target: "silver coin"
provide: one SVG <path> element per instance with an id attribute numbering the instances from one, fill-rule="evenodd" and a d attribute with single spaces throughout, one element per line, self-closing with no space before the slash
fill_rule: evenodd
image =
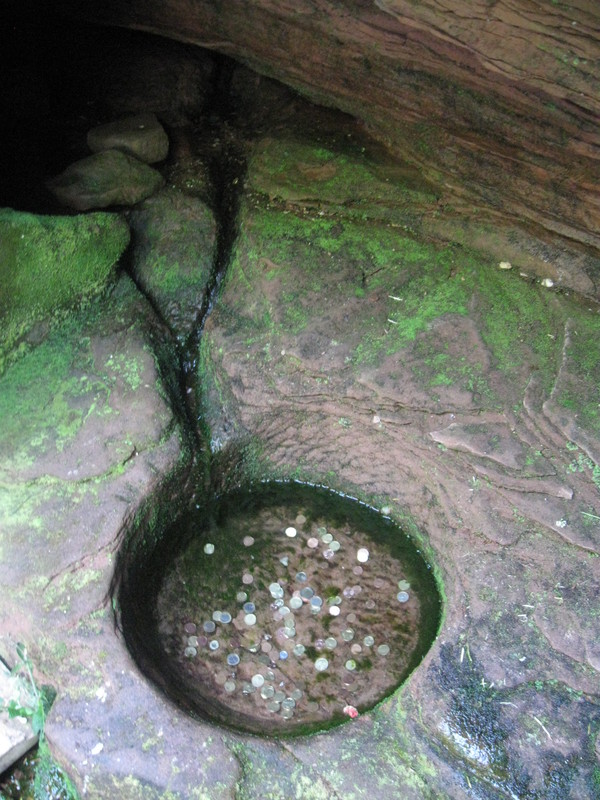
<path id="1" fill-rule="evenodd" d="M 188 646 L 193 647 L 197 647 L 199 642 L 199 641 L 197 636 L 189 636 L 187 640 L 187 642 Z"/>
<path id="2" fill-rule="evenodd" d="M 215 545 L 211 543 L 206 543 L 203 548 L 205 553 L 208 554 L 213 554 L 215 550 Z"/>
<path id="3" fill-rule="evenodd" d="M 365 603 L 365 607 L 370 610 L 372 610 L 376 608 L 376 603 L 372 598 L 368 598 Z"/>
<path id="4" fill-rule="evenodd" d="M 249 547 L 253 545 L 255 541 L 253 537 L 248 535 L 244 537 L 243 542 L 244 546 Z"/>
<path id="5" fill-rule="evenodd" d="M 264 685 L 261 690 L 260 694 L 261 694 L 262 699 L 268 699 L 272 698 L 275 692 L 273 686 L 269 685 Z"/>
<path id="6" fill-rule="evenodd" d="M 300 644 L 295 645 L 293 651 L 296 656 L 302 656 L 305 652 L 305 647 L 304 645 L 299 643 Z"/>
<path id="7" fill-rule="evenodd" d="M 248 627 L 252 626 L 256 624 L 257 619 L 255 614 L 249 613 L 251 614 L 246 614 L 244 617 L 244 622 Z"/>
<path id="8" fill-rule="evenodd" d="M 273 598 L 282 598 L 284 594 L 284 591 L 280 584 L 276 583 L 270 583 L 269 590 Z"/>
<path id="9" fill-rule="evenodd" d="M 248 585 L 252 584 L 254 579 L 251 573 L 244 573 L 242 577 L 242 582 L 244 585 Z"/>
<path id="10" fill-rule="evenodd" d="M 210 650 L 215 651 L 220 647 L 218 640 L 212 640 L 209 642 L 209 646 Z"/>
<path id="11" fill-rule="evenodd" d="M 361 653 L 362 651 L 362 647 L 359 643 L 355 643 L 353 644 L 352 644 L 350 649 L 352 654 L 357 655 Z"/>
<path id="12" fill-rule="evenodd" d="M 398 582 L 398 589 L 402 590 L 403 591 L 407 591 L 410 587 L 410 583 L 404 579 L 403 579 L 399 581 Z"/>
<path id="13" fill-rule="evenodd" d="M 232 680 L 227 680 L 224 685 L 224 688 L 226 692 L 231 693 L 235 691 L 236 687 L 236 683 Z"/>
<path id="14" fill-rule="evenodd" d="M 321 537 L 322 542 L 326 544 L 330 544 L 333 540 L 333 535 L 329 533 L 324 533 Z"/>
<path id="15" fill-rule="evenodd" d="M 265 679 L 263 675 L 259 673 L 257 673 L 252 676 L 251 681 L 252 685 L 256 688 L 260 688 L 264 685 L 265 681 Z"/>
<path id="16" fill-rule="evenodd" d="M 379 578 L 375 578 L 374 582 L 373 583 L 374 587 L 379 589 L 383 587 L 384 583 L 383 579 Z"/>
<path id="17" fill-rule="evenodd" d="M 375 641 L 373 636 L 369 635 L 368 635 L 363 638 L 363 643 L 366 647 L 370 647 L 373 646 Z"/>
<path id="18" fill-rule="evenodd" d="M 310 587 L 304 587 L 300 592 L 300 594 L 303 599 L 310 600 L 314 595 L 314 590 Z"/>
<path id="19" fill-rule="evenodd" d="M 291 697 L 287 697 L 282 701 L 281 705 L 283 709 L 291 709 L 295 708 L 296 704 L 295 700 Z"/>
<path id="20" fill-rule="evenodd" d="M 332 650 L 336 648 L 337 644 L 337 640 L 333 637 L 329 637 L 325 640 L 324 645 L 326 649 Z"/>
<path id="21" fill-rule="evenodd" d="M 315 669 L 320 672 L 325 670 L 328 668 L 329 664 L 328 659 L 322 657 L 317 659 L 314 663 Z"/>
<path id="22" fill-rule="evenodd" d="M 321 597 L 314 595 L 310 600 L 311 607 L 312 606 L 316 608 L 320 608 L 323 604 L 323 601 Z"/>
<path id="23" fill-rule="evenodd" d="M 295 523 L 299 525 L 303 525 L 306 521 L 306 517 L 301 513 L 299 513 L 295 519 Z"/>
<path id="24" fill-rule="evenodd" d="M 308 547 L 312 549 L 316 549 L 318 547 L 319 543 L 318 539 L 312 537 L 308 539 L 306 543 Z"/>
<path id="25" fill-rule="evenodd" d="M 340 615 L 340 610 L 339 606 L 335 605 L 331 605 L 328 610 L 330 615 L 336 617 Z"/>
<path id="26" fill-rule="evenodd" d="M 349 671 L 354 671 L 356 668 L 356 662 L 352 659 L 348 659 L 345 664 L 345 668 Z"/>
<path id="27" fill-rule="evenodd" d="M 324 550 L 323 555 L 323 556 L 326 560 L 330 560 L 334 558 L 335 554 L 334 551 L 328 548 L 328 549 Z"/>
<path id="28" fill-rule="evenodd" d="M 195 623 L 189 622 L 184 625 L 184 630 L 186 634 L 195 634 L 197 629 L 197 627 Z"/>
<path id="29" fill-rule="evenodd" d="M 255 604 L 251 602 L 247 602 L 243 604 L 243 609 L 245 613 L 253 613 L 255 610 Z"/>
<path id="30" fill-rule="evenodd" d="M 303 603 L 301 598 L 299 597 L 292 597 L 289 601 L 289 607 L 294 610 L 296 610 L 302 607 Z"/>
<path id="31" fill-rule="evenodd" d="M 197 654 L 197 650 L 196 648 L 192 646 L 187 646 L 184 651 L 184 655 L 188 658 L 192 658 L 196 656 Z"/>
<path id="32" fill-rule="evenodd" d="M 285 529 L 285 535 L 290 538 L 292 538 L 296 537 L 297 533 L 296 527 L 290 526 Z"/>
<path id="33" fill-rule="evenodd" d="M 389 654 L 390 650 L 389 646 L 386 644 L 382 644 L 377 647 L 377 651 L 379 655 L 386 656 Z"/>
<path id="34" fill-rule="evenodd" d="M 290 696 L 297 702 L 302 698 L 303 694 L 302 689 L 301 691 L 298 687 L 292 691 Z"/>
<path id="35" fill-rule="evenodd" d="M 366 563 L 369 559 L 369 550 L 366 548 L 358 548 L 356 555 L 357 561 L 360 563 Z"/>
<path id="36" fill-rule="evenodd" d="M 231 623 L 232 619 L 231 613 L 227 612 L 221 612 L 220 621 L 223 624 L 227 624 Z"/>
<path id="37" fill-rule="evenodd" d="M 244 694 L 251 694 L 255 692 L 256 690 L 254 686 L 250 683 L 246 681 L 243 685 L 242 690 Z"/>
<path id="38" fill-rule="evenodd" d="M 340 542 L 336 541 L 338 540 L 333 540 L 330 544 L 330 548 L 328 548 L 334 552 L 338 552 L 340 550 L 341 546 Z"/>
<path id="39" fill-rule="evenodd" d="M 218 622 L 222 621 L 221 620 L 221 616 L 222 612 L 220 610 L 216 610 L 212 613 L 212 617 L 213 621 Z"/>
<path id="40" fill-rule="evenodd" d="M 353 629 L 349 628 L 342 631 L 341 635 L 343 639 L 347 642 L 351 641 L 354 637 L 355 633 Z"/>
<path id="41" fill-rule="evenodd" d="M 305 572 L 301 571 L 296 574 L 296 580 L 299 582 L 306 582 L 307 578 L 307 574 Z"/>
<path id="42" fill-rule="evenodd" d="M 286 694 L 279 690 L 277 691 L 276 691 L 273 697 L 275 701 L 280 703 L 286 698 Z"/>
<path id="43" fill-rule="evenodd" d="M 266 681 L 267 681 L 271 682 L 275 680 L 275 674 L 271 669 L 267 669 L 264 674 L 265 676 Z"/>
<path id="44" fill-rule="evenodd" d="M 292 709 L 282 708 L 281 713 L 281 717 L 287 720 L 293 718 L 294 714 L 293 710 Z"/>
<path id="45" fill-rule="evenodd" d="M 330 605 L 339 605 L 342 603 L 342 599 L 340 596 L 336 595 L 329 598 L 328 597 L 327 603 Z"/>
<path id="46" fill-rule="evenodd" d="M 397 600 L 401 603 L 405 603 L 409 600 L 409 596 L 408 592 L 404 591 L 400 591 L 397 595 Z"/>
<path id="47" fill-rule="evenodd" d="M 238 654 L 232 653 L 227 656 L 227 661 L 228 665 L 233 666 L 237 666 L 240 662 L 240 658 Z"/>
<path id="48" fill-rule="evenodd" d="M 271 713 L 275 713 L 279 712 L 280 708 L 280 703 L 276 701 L 273 700 L 267 704 L 267 708 Z"/>
<path id="49" fill-rule="evenodd" d="M 282 617 L 286 617 L 291 614 L 290 613 L 290 608 L 284 605 L 279 608 L 279 613 Z"/>
<path id="50" fill-rule="evenodd" d="M 247 600 L 248 596 L 246 592 L 242 591 L 241 591 L 236 594 L 236 600 L 239 602 L 243 602 Z"/>

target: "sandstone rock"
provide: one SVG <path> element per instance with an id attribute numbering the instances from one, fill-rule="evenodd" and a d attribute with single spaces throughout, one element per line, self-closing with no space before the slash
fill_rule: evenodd
<path id="1" fill-rule="evenodd" d="M 169 148 L 168 136 L 154 114 L 142 114 L 128 117 L 96 127 L 88 132 L 87 141 L 89 148 L 95 153 L 113 149 L 126 153 L 148 164 L 163 161 L 167 156 Z"/>
<path id="2" fill-rule="evenodd" d="M 40 216 L 3 208 L 0 212 L 0 280 L 2 287 L 0 294 L 0 373 L 9 349 L 25 336 L 35 323 L 41 323 L 67 308 L 84 303 L 104 289 L 114 279 L 116 263 L 129 242 L 129 230 L 123 218 L 115 214 L 95 213 L 83 216 Z"/>
<path id="3" fill-rule="evenodd" d="M 207 284 L 212 271 L 216 242 L 216 225 L 213 213 L 204 202 L 194 197 L 187 196 L 176 190 L 166 189 L 142 203 L 127 215 L 132 231 L 132 269 L 139 286 L 148 294 L 166 322 L 182 342 L 189 335 L 203 303 Z"/>
<path id="4" fill-rule="evenodd" d="M 161 174 L 147 165 L 128 155 L 116 150 L 107 150 L 76 162 L 68 167 L 58 176 L 48 183 L 48 187 L 61 203 L 79 211 L 116 205 L 134 205 L 154 193 L 164 182 Z"/>

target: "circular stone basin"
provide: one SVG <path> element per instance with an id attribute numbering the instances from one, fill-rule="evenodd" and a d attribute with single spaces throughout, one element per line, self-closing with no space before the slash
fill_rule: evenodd
<path id="1" fill-rule="evenodd" d="M 295 735 L 322 729 L 367 710 L 394 691 L 420 662 L 436 635 L 440 620 L 440 598 L 430 569 L 409 537 L 390 520 L 366 505 L 322 488 L 296 483 L 267 483 L 218 498 L 210 507 L 191 511 L 172 522 L 151 556 L 132 570 L 120 590 L 121 623 L 129 646 L 141 669 L 187 712 L 235 728 L 270 736 Z"/>

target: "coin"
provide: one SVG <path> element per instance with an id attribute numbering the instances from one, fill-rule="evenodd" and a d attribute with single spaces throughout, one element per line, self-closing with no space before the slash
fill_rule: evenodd
<path id="1" fill-rule="evenodd" d="M 192 623 L 193 622 L 189 622 L 184 625 L 184 629 L 185 633 L 189 634 L 193 634 L 196 633 L 197 628 L 196 624 Z"/>
<path id="2" fill-rule="evenodd" d="M 296 610 L 302 607 L 303 603 L 301 598 L 299 597 L 292 597 L 289 601 L 289 607 L 294 610 Z"/>
<path id="3" fill-rule="evenodd" d="M 340 542 L 339 542 L 335 540 L 331 542 L 330 547 L 329 549 L 333 551 L 333 552 L 337 552 L 340 550 L 341 546 Z"/>
<path id="4" fill-rule="evenodd" d="M 368 561 L 369 557 L 369 552 L 367 548 L 359 548 L 356 555 L 357 560 L 361 563 L 365 563 Z"/>
<path id="5" fill-rule="evenodd" d="M 386 656 L 389 654 L 390 650 L 389 646 L 386 644 L 382 644 L 377 647 L 377 651 L 379 655 Z"/>
<path id="6" fill-rule="evenodd" d="M 403 579 L 399 581 L 398 582 L 398 587 L 400 590 L 407 591 L 410 587 L 410 583 Z"/>
<path id="7" fill-rule="evenodd" d="M 325 670 L 328 668 L 329 664 L 328 660 L 325 658 L 317 658 L 314 664 L 316 670 L 320 672 Z"/>
<path id="8" fill-rule="evenodd" d="M 228 665 L 233 666 L 237 666 L 240 662 L 240 658 L 238 654 L 232 653 L 227 656 L 227 661 Z"/>
<path id="9" fill-rule="evenodd" d="M 273 700 L 267 704 L 267 708 L 271 713 L 275 713 L 279 711 L 280 709 L 280 703 L 276 701 Z"/>
<path id="10" fill-rule="evenodd" d="M 272 698 L 275 692 L 273 686 L 269 685 L 263 685 L 260 693 L 263 700 L 264 699 L 268 699 Z"/>
<path id="11" fill-rule="evenodd" d="M 253 545 L 255 541 L 253 537 L 248 535 L 244 537 L 243 542 L 244 546 L 249 547 Z"/>
<path id="12" fill-rule="evenodd" d="M 287 660 L 288 658 L 288 652 L 285 650 L 281 650 L 279 654 L 279 659 L 282 660 Z"/>
<path id="13" fill-rule="evenodd" d="M 213 554 L 215 550 L 215 545 L 211 543 L 206 543 L 203 548 L 205 553 L 208 554 Z"/>
<path id="14" fill-rule="evenodd" d="M 239 602 L 243 602 L 247 600 L 248 596 L 246 592 L 242 591 L 241 591 L 236 594 L 236 600 Z"/>
<path id="15" fill-rule="evenodd" d="M 342 631 L 341 635 L 343 639 L 347 642 L 351 641 L 354 637 L 355 633 L 353 629 L 349 628 Z"/>
<path id="16" fill-rule="evenodd" d="M 284 591 L 280 584 L 276 583 L 270 583 L 269 590 L 273 598 L 282 598 L 284 594 Z"/>
<path id="17" fill-rule="evenodd" d="M 283 709 L 291 709 L 295 708 L 296 704 L 295 700 L 291 697 L 287 697 L 282 701 L 281 705 Z"/>
<path id="18" fill-rule="evenodd" d="M 306 517 L 303 514 L 299 513 L 295 519 L 295 523 L 299 525 L 303 525 L 306 521 Z"/>
<path id="19" fill-rule="evenodd" d="M 295 700 L 296 702 L 300 700 L 303 695 L 303 693 L 298 687 L 291 692 L 291 698 Z"/>
<path id="20" fill-rule="evenodd" d="M 285 535 L 290 538 L 294 538 L 297 534 L 296 528 L 291 526 L 285 529 Z"/>
<path id="21" fill-rule="evenodd" d="M 194 646 L 189 646 L 184 649 L 184 654 L 187 658 L 191 658 L 196 656 L 197 654 L 197 650 Z"/>
<path id="22" fill-rule="evenodd" d="M 208 621 L 204 622 L 203 627 L 204 631 L 208 633 L 212 633 L 216 630 L 216 626 L 214 621 Z"/>
<path id="23" fill-rule="evenodd" d="M 350 659 L 345 662 L 345 668 L 349 671 L 354 671 L 356 668 L 356 664 L 355 660 L 351 659 Z"/>
<path id="24" fill-rule="evenodd" d="M 255 614 L 251 613 L 244 615 L 244 623 L 248 626 L 252 626 L 256 624 L 257 619 Z"/>
<path id="25" fill-rule="evenodd" d="M 306 543 L 309 548 L 314 549 L 318 547 L 319 543 L 319 542 L 316 538 L 312 537 L 308 539 Z"/>
<path id="26" fill-rule="evenodd" d="M 324 645 L 327 649 L 332 650 L 337 646 L 337 640 L 333 637 L 329 637 L 325 640 Z"/>
<path id="27" fill-rule="evenodd" d="M 339 606 L 335 605 L 333 605 L 329 607 L 329 614 L 334 617 L 339 615 L 340 614 L 340 610 Z"/>
<path id="28" fill-rule="evenodd" d="M 235 691 L 236 687 L 236 683 L 232 680 L 229 680 L 225 682 L 224 687 L 223 687 L 226 692 L 231 693 Z"/>
<path id="29" fill-rule="evenodd" d="M 264 677 L 262 674 L 258 673 L 252 676 L 251 681 L 252 685 L 256 688 L 260 688 L 264 685 L 265 681 Z"/>
<path id="30" fill-rule="evenodd" d="M 362 651 L 362 647 L 359 643 L 356 643 L 352 644 L 350 649 L 352 653 L 352 654 L 356 655 L 361 653 Z"/>
<path id="31" fill-rule="evenodd" d="M 209 643 L 209 649 L 213 651 L 215 651 L 220 648 L 218 647 L 220 646 L 218 640 L 211 640 Z"/>
<path id="32" fill-rule="evenodd" d="M 220 622 L 223 624 L 227 624 L 231 623 L 232 619 L 231 613 L 227 612 L 221 612 L 220 618 Z"/>
<path id="33" fill-rule="evenodd" d="M 303 599 L 310 600 L 314 595 L 314 590 L 310 587 L 304 587 L 300 592 L 300 594 Z"/>
<path id="34" fill-rule="evenodd" d="M 243 606 L 243 608 L 244 612 L 249 613 L 253 613 L 255 610 L 255 604 L 251 602 L 246 602 Z"/>
<path id="35" fill-rule="evenodd" d="M 373 636 L 370 635 L 366 635 L 363 640 L 363 644 L 368 647 L 374 646 L 373 645 L 375 641 Z"/>
<path id="36" fill-rule="evenodd" d="M 253 577 L 250 573 L 244 573 L 242 577 L 242 582 L 244 585 L 248 585 L 253 583 L 254 578 Z"/>
<path id="37" fill-rule="evenodd" d="M 397 600 L 401 603 L 405 603 L 409 600 L 409 596 L 408 592 L 404 591 L 400 591 L 397 595 Z"/>
<path id="38" fill-rule="evenodd" d="M 293 651 L 296 656 L 300 656 L 304 654 L 305 650 L 305 646 L 299 643 L 300 644 L 295 645 Z"/>
<path id="39" fill-rule="evenodd" d="M 301 571 L 296 574 L 296 580 L 299 582 L 306 582 L 307 578 L 307 574 L 305 572 Z"/>
<path id="40" fill-rule="evenodd" d="M 193 647 L 197 647 L 198 645 L 198 637 L 194 636 L 189 636 L 187 640 L 187 642 L 188 646 Z"/>

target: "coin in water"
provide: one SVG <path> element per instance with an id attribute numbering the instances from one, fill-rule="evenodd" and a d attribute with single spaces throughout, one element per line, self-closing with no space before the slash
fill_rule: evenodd
<path id="1" fill-rule="evenodd" d="M 298 687 L 291 692 L 290 697 L 296 701 L 297 702 L 302 698 L 303 694 L 302 689 L 301 691 Z"/>
<path id="2" fill-rule="evenodd" d="M 374 587 L 379 589 L 383 587 L 384 583 L 383 579 L 379 578 L 375 578 L 374 582 L 373 583 Z"/>
<path id="3" fill-rule="evenodd" d="M 277 609 L 281 608 L 284 604 L 284 602 L 282 598 L 278 598 L 276 599 L 275 599 L 271 606 L 272 608 Z"/>
<path id="4" fill-rule="evenodd" d="M 267 704 L 267 709 L 272 713 L 277 713 L 280 709 L 280 703 L 276 701 L 273 700 Z"/>
<path id="5" fill-rule="evenodd" d="M 284 625 L 286 629 L 294 629 L 295 627 L 295 621 L 294 617 L 292 615 L 288 616 L 284 619 Z"/>
<path id="6" fill-rule="evenodd" d="M 301 644 L 297 644 L 294 648 L 293 651 L 296 656 L 301 656 L 304 654 L 305 650 L 305 646 Z"/>
<path id="7" fill-rule="evenodd" d="M 280 614 L 282 618 L 287 616 L 290 615 L 290 608 L 284 605 L 279 608 L 279 614 Z"/>
<path id="8" fill-rule="evenodd" d="M 246 681 L 243 685 L 242 690 L 244 694 L 251 694 L 255 692 L 255 688 L 251 683 L 247 682 Z"/>
<path id="9" fill-rule="evenodd" d="M 200 647 L 202 647 L 206 646 L 208 642 L 208 638 L 205 636 L 201 636 L 199 637 L 198 638 L 198 643 Z"/>
<path id="10" fill-rule="evenodd" d="M 264 699 L 268 699 L 272 698 L 275 692 L 273 686 L 269 685 L 263 685 L 260 693 L 263 700 Z"/>
<path id="11" fill-rule="evenodd" d="M 284 594 L 284 591 L 281 585 L 277 583 L 270 583 L 269 590 L 273 598 L 282 598 Z"/>
<path id="12" fill-rule="evenodd" d="M 362 586 L 358 585 L 353 585 L 355 586 L 351 587 L 354 594 L 355 595 L 357 595 L 361 593 L 362 591 Z"/>
<path id="13" fill-rule="evenodd" d="M 242 577 L 242 582 L 244 585 L 248 585 L 252 584 L 254 579 L 252 575 L 249 573 L 244 573 Z"/>
<path id="14" fill-rule="evenodd" d="M 271 669 L 267 669 L 265 672 L 265 679 L 270 682 L 274 681 L 275 679 L 275 674 Z"/>
<path id="15" fill-rule="evenodd" d="M 212 619 L 216 622 L 220 622 L 221 620 L 221 616 L 222 612 L 219 610 L 215 610 L 212 615 Z"/>
<path id="16" fill-rule="evenodd" d="M 400 591 L 397 595 L 397 600 L 401 603 L 405 603 L 409 600 L 409 596 L 408 592 L 404 591 Z"/>
<path id="17" fill-rule="evenodd" d="M 229 680 L 225 682 L 224 686 L 224 690 L 229 693 L 230 693 L 234 692 L 236 688 L 236 684 L 234 680 Z"/>
<path id="18" fill-rule="evenodd" d="M 312 606 L 316 608 L 320 608 L 323 604 L 323 601 L 321 597 L 314 595 L 310 600 L 311 607 Z"/>
<path id="19" fill-rule="evenodd" d="M 320 526 L 319 528 L 318 526 L 317 532 L 321 537 L 327 533 L 327 531 L 326 527 L 322 526 Z"/>
<path id="20" fill-rule="evenodd" d="M 248 535 L 244 537 L 243 542 L 244 546 L 249 547 L 253 545 L 255 541 L 253 537 Z"/>
<path id="21" fill-rule="evenodd" d="M 343 590 L 343 596 L 347 598 L 355 597 L 354 596 L 354 591 L 352 587 L 345 587 Z"/>
<path id="22" fill-rule="evenodd" d="M 377 647 L 377 651 L 379 655 L 386 656 L 389 654 L 390 650 L 389 646 L 386 644 L 382 644 Z"/>
<path id="23" fill-rule="evenodd" d="M 257 619 L 255 614 L 249 613 L 251 614 L 246 614 L 244 617 L 244 622 L 248 627 L 252 626 L 256 624 Z"/>
<path id="24" fill-rule="evenodd" d="M 281 650 L 279 654 L 279 659 L 282 660 L 287 660 L 288 658 L 288 652 L 285 650 Z"/>
<path id="25" fill-rule="evenodd" d="M 279 690 L 277 691 L 276 691 L 273 697 L 274 700 L 280 703 L 285 699 L 286 695 L 285 693 L 280 690 Z"/>
<path id="26" fill-rule="evenodd" d="M 368 561 L 369 557 L 369 552 L 367 548 L 359 548 L 356 555 L 357 560 L 361 563 L 365 563 Z"/>
<path id="27" fill-rule="evenodd" d="M 218 686 L 223 686 L 228 679 L 228 675 L 226 671 L 222 671 L 218 673 L 217 673 L 214 678 L 215 682 Z"/>
<path id="28" fill-rule="evenodd" d="M 340 550 L 341 546 L 340 542 L 336 541 L 338 540 L 333 540 L 330 544 L 330 545 L 329 549 L 333 551 L 333 552 L 337 552 Z"/>
<path id="29" fill-rule="evenodd" d="M 301 571 L 296 574 L 296 580 L 299 582 L 306 582 L 307 578 L 307 574 L 303 571 Z"/>
<path id="30" fill-rule="evenodd" d="M 296 704 L 295 700 L 291 697 L 288 697 L 283 700 L 281 704 L 282 708 L 287 709 L 291 709 L 295 708 Z"/>
<path id="31" fill-rule="evenodd" d="M 188 646 L 193 647 L 197 647 L 198 645 L 198 637 L 194 636 L 189 636 L 187 640 L 187 642 Z"/>
<path id="32" fill-rule="evenodd" d="M 310 600 L 314 595 L 314 590 L 310 587 L 304 587 L 300 592 L 300 594 L 303 599 Z"/>
<path id="33" fill-rule="evenodd" d="M 268 653 L 271 651 L 272 647 L 271 643 L 267 641 L 263 641 L 261 644 L 261 651 L 264 653 Z"/>
<path id="34" fill-rule="evenodd" d="M 192 634 L 196 633 L 197 627 L 194 623 L 190 622 L 185 624 L 184 629 L 185 633 L 190 634 Z"/>
<path id="35" fill-rule="evenodd" d="M 336 595 L 329 597 L 327 601 L 329 605 L 339 605 L 342 603 L 342 599 L 339 595 Z"/>
<path id="36" fill-rule="evenodd" d="M 209 649 L 213 651 L 215 651 L 219 648 L 219 644 L 218 640 L 211 640 L 209 643 Z"/>
<path id="37" fill-rule="evenodd" d="M 356 655 L 361 653 L 362 651 L 362 647 L 360 644 L 356 643 L 352 644 L 350 649 L 352 653 L 352 654 Z"/>
<path id="38" fill-rule="evenodd" d="M 334 551 L 328 548 L 323 551 L 323 556 L 326 560 L 330 560 L 334 558 L 335 554 Z"/>
<path id="39" fill-rule="evenodd" d="M 282 718 L 288 720 L 294 717 L 294 713 L 292 709 L 282 708 L 281 714 Z"/>
<path id="40" fill-rule="evenodd" d="M 216 630 L 216 626 L 214 621 L 208 621 L 204 622 L 203 627 L 204 631 L 208 633 L 212 633 Z"/>
<path id="41" fill-rule="evenodd" d="M 229 666 L 237 666 L 240 662 L 240 656 L 234 653 L 232 653 L 227 656 L 227 662 Z"/>
<path id="42" fill-rule="evenodd" d="M 307 541 L 306 543 L 309 548 L 314 549 L 318 547 L 319 543 L 319 542 L 316 538 L 312 537 L 310 537 Z"/>
<path id="43" fill-rule="evenodd" d="M 329 533 L 324 533 L 321 537 L 322 542 L 325 544 L 330 544 L 333 540 L 333 535 Z"/>
<path id="44" fill-rule="evenodd" d="M 373 636 L 369 635 L 366 635 L 363 640 L 363 644 L 368 647 L 369 647 L 373 646 L 375 641 Z"/>
<path id="45" fill-rule="evenodd" d="M 337 646 L 337 640 L 333 637 L 329 637 L 325 640 L 324 645 L 327 649 L 332 650 Z"/>
<path id="46" fill-rule="evenodd" d="M 349 624 L 353 624 L 357 622 L 357 618 L 356 614 L 352 613 L 351 613 L 347 615 L 346 620 Z"/>
<path id="47" fill-rule="evenodd" d="M 345 664 L 345 668 L 349 671 L 354 671 L 356 668 L 356 662 L 352 659 L 348 659 Z"/>
<path id="48" fill-rule="evenodd" d="M 223 624 L 227 624 L 231 623 L 232 619 L 231 613 L 227 612 L 221 612 L 220 618 L 220 622 Z"/>
<path id="49" fill-rule="evenodd" d="M 316 670 L 321 672 L 322 671 L 326 670 L 328 668 L 329 664 L 328 660 L 325 658 L 317 658 L 314 664 Z"/>
<path id="50" fill-rule="evenodd" d="M 410 587 L 410 583 L 404 579 L 398 581 L 398 589 L 405 591 L 407 591 Z"/>
<path id="51" fill-rule="evenodd" d="M 197 650 L 196 648 L 192 646 L 187 646 L 184 651 L 184 655 L 189 658 L 195 657 L 197 654 Z"/>
<path id="52" fill-rule="evenodd" d="M 329 614 L 332 616 L 339 616 L 340 612 L 340 608 L 336 605 L 333 605 L 329 607 Z"/>
<path id="53" fill-rule="evenodd" d="M 362 567 L 359 565 L 357 565 L 353 567 L 353 573 L 358 576 L 362 575 L 364 571 Z"/>
<path id="54" fill-rule="evenodd" d="M 368 598 L 365 603 L 365 607 L 370 610 L 371 610 L 375 609 L 376 605 L 376 603 L 372 598 Z"/>
<path id="55" fill-rule="evenodd" d="M 203 548 L 205 553 L 208 554 L 213 554 L 215 550 L 215 545 L 211 543 L 206 543 Z"/>
<path id="56" fill-rule="evenodd" d="M 353 629 L 350 628 L 343 630 L 341 635 L 345 642 L 346 641 L 351 641 L 354 637 L 355 633 Z"/>
<path id="57" fill-rule="evenodd" d="M 265 681 L 265 679 L 263 675 L 259 673 L 256 674 L 251 677 L 251 681 L 252 685 L 256 688 L 260 688 L 264 685 Z"/>
<path id="58" fill-rule="evenodd" d="M 294 610 L 296 610 L 302 607 L 303 603 L 301 598 L 299 597 L 292 597 L 289 601 L 289 607 Z"/>
<path id="59" fill-rule="evenodd" d="M 236 599 L 238 602 L 242 602 L 242 603 L 247 600 L 248 596 L 246 592 L 242 591 L 241 591 L 236 594 Z"/>
<path id="60" fill-rule="evenodd" d="M 244 612 L 249 613 L 253 613 L 255 610 L 255 604 L 251 602 L 248 602 L 244 603 L 243 608 Z"/>
<path id="61" fill-rule="evenodd" d="M 296 528 L 295 528 L 291 526 L 285 529 L 285 535 L 290 538 L 294 538 L 297 534 Z"/>
<path id="62" fill-rule="evenodd" d="M 285 557 L 281 557 L 279 560 L 282 565 L 287 567 L 289 563 L 289 557 L 287 556 L 283 556 Z"/>

